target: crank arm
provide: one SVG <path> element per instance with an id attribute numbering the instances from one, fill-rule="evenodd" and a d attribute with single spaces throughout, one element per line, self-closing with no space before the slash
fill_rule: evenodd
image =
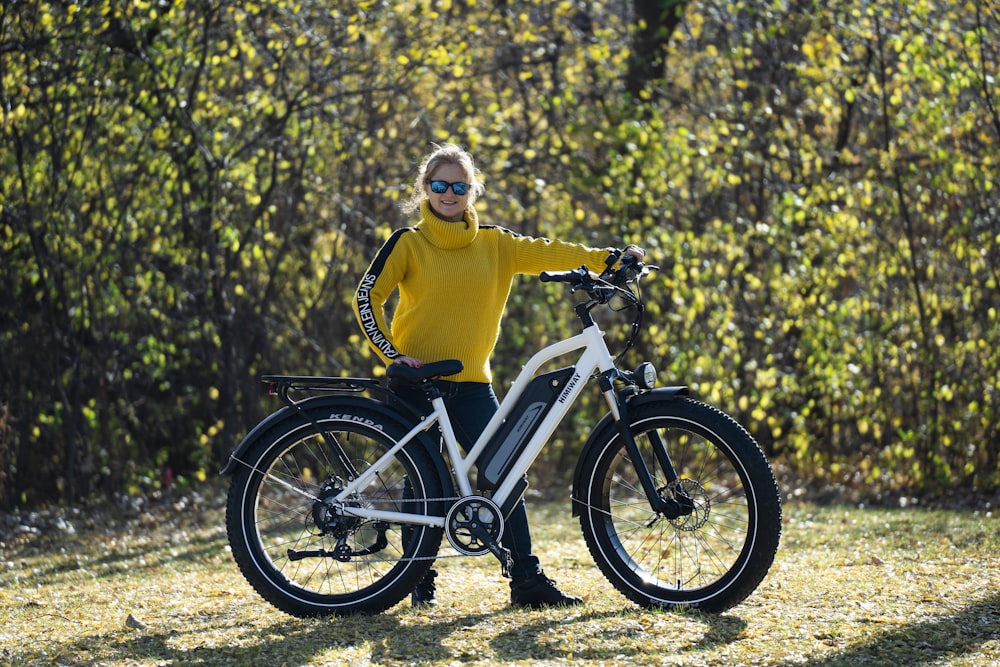
<path id="1" fill-rule="evenodd" d="M 480 523 L 476 522 L 473 527 L 468 527 L 470 533 L 479 539 L 499 561 L 501 566 L 501 575 L 505 578 L 511 578 L 510 572 L 513 566 L 512 557 L 510 551 L 499 544 Z"/>

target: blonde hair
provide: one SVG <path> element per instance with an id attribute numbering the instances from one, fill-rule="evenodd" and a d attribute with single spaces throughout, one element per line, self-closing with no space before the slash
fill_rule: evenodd
<path id="1" fill-rule="evenodd" d="M 472 206 L 479 196 L 483 194 L 485 187 L 480 178 L 480 174 L 476 168 L 472 155 L 456 144 L 448 143 L 443 145 L 431 144 L 436 148 L 425 157 L 419 166 L 410 197 L 402 206 L 404 212 L 408 214 L 414 213 L 420 210 L 421 205 L 427 196 L 424 186 L 430 181 L 431 177 L 438 168 L 446 164 L 454 164 L 464 169 L 470 187 L 468 205 Z"/>

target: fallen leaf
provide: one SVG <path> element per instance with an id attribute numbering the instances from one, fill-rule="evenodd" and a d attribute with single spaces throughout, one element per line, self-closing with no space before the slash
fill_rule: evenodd
<path id="1" fill-rule="evenodd" d="M 127 617 L 125 621 L 125 625 L 126 627 L 141 631 L 147 629 L 149 625 L 136 618 L 130 613 Z"/>

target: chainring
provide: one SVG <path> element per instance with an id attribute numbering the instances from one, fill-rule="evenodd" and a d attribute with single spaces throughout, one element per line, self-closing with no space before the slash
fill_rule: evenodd
<path id="1" fill-rule="evenodd" d="M 460 500 L 453 505 L 446 516 L 445 531 L 448 541 L 456 551 L 465 555 L 479 556 L 490 552 L 490 546 L 484 537 L 488 537 L 495 545 L 500 539 L 504 530 L 504 522 L 501 511 L 490 499 L 478 496 L 471 496 Z"/>

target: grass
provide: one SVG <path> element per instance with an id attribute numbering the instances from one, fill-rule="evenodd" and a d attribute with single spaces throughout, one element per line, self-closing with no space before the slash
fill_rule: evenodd
<path id="1" fill-rule="evenodd" d="M 269 607 L 245 584 L 227 550 L 221 501 L 194 496 L 170 507 L 130 513 L 101 528 L 102 516 L 81 514 L 69 520 L 77 529 L 6 540 L 0 551 L 0 664 L 23 665 L 694 665 L 801 665 L 829 667 L 845 665 L 1000 665 L 1000 521 L 995 513 L 913 509 L 865 509 L 794 504 L 787 506 L 784 540 L 769 577 L 747 601 L 724 615 L 647 611 L 635 607 L 616 592 L 595 569 L 565 502 L 531 506 L 537 548 L 548 573 L 564 588 L 587 598 L 583 607 L 536 611 L 512 610 L 507 603 L 507 589 L 491 557 L 440 559 L 440 606 L 430 610 L 411 610 L 408 601 L 377 617 L 300 620 Z"/>

